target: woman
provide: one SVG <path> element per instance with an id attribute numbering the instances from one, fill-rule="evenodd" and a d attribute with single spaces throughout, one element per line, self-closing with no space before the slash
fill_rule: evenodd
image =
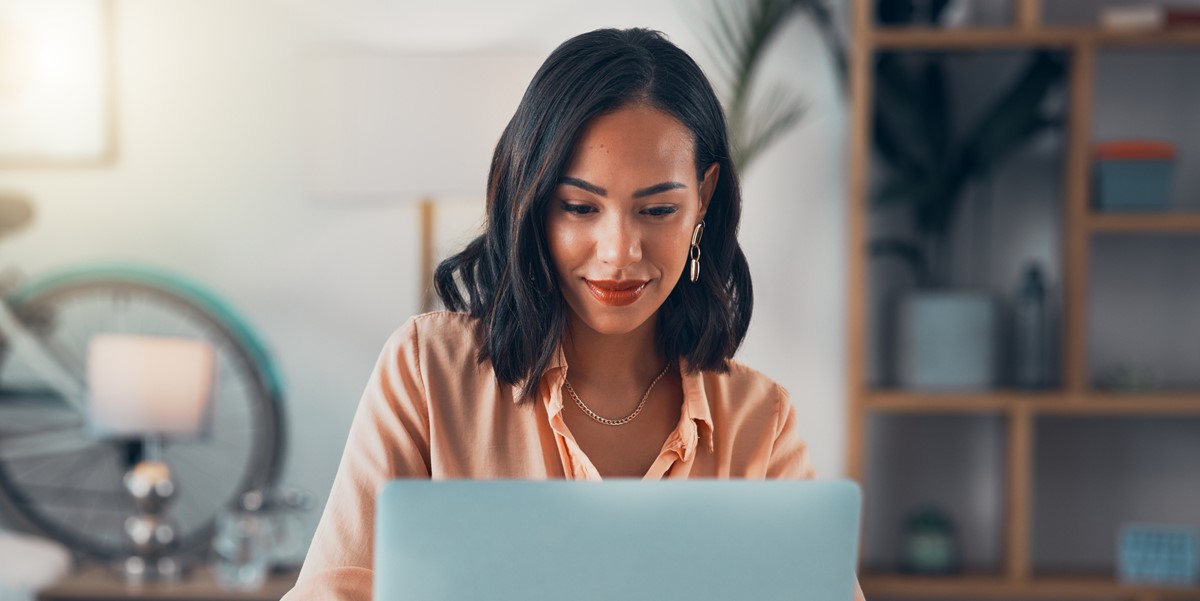
<path id="1" fill-rule="evenodd" d="M 297 586 L 286 599 L 369 599 L 371 586 L 374 499 L 379 488 L 391 478 L 807 478 L 813 475 L 786 391 L 768 378 L 730 360 L 744 338 L 751 314 L 752 288 L 747 264 L 736 238 L 741 201 L 720 104 L 695 61 L 654 31 L 598 30 L 570 39 L 552 53 L 535 76 L 497 146 L 489 175 L 486 231 L 436 270 L 437 292 L 450 311 L 413 317 L 389 339 L 363 396 L 333 488 Z"/>

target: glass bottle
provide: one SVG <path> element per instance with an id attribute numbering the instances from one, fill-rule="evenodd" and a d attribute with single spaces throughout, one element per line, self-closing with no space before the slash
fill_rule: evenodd
<path id="1" fill-rule="evenodd" d="M 216 531 L 213 542 L 213 556 L 211 566 L 215 580 L 221 589 L 229 591 L 255 591 L 263 586 L 270 566 L 272 531 L 272 521 L 263 510 L 263 494 L 258 491 L 250 491 L 243 495 L 238 504 L 219 513 L 216 520 Z"/>
<path id="2" fill-rule="evenodd" d="M 1015 301 L 1014 314 L 1015 386 L 1024 389 L 1044 389 L 1049 384 L 1047 338 L 1047 313 L 1046 290 L 1043 273 L 1039 265 L 1031 263 L 1024 271 Z"/>

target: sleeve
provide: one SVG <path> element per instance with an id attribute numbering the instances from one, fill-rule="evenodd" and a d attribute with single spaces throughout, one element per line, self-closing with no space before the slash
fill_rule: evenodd
<path id="1" fill-rule="evenodd" d="M 798 433 L 798 425 L 794 407 L 790 401 L 788 392 L 782 386 L 776 385 L 778 403 L 777 408 L 778 414 L 774 437 L 767 467 L 766 479 L 815 479 L 815 473 L 809 461 L 807 445 Z"/>
<path id="2" fill-rule="evenodd" d="M 800 437 L 798 431 L 798 421 L 787 390 L 777 385 L 780 400 L 779 415 L 772 450 L 767 469 L 767 479 L 815 479 L 815 472 L 809 461 L 807 445 Z M 860 585 L 856 581 L 854 601 L 866 601 Z"/>
<path id="3" fill-rule="evenodd" d="M 283 601 L 370 600 L 372 596 L 375 504 L 378 492 L 388 480 L 396 478 L 429 478 L 430 472 L 428 412 L 420 368 L 416 321 L 411 319 L 389 338 L 370 377 L 353 419 L 348 438 L 328 500 L 294 588 L 283 597 Z"/>

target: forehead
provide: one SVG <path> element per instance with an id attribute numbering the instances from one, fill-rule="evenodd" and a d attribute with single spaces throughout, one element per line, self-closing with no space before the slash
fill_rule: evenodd
<path id="1" fill-rule="evenodd" d="M 567 173 L 572 176 L 613 177 L 616 171 L 627 173 L 631 170 L 648 174 L 675 175 L 680 172 L 694 174 L 694 144 L 692 134 L 683 123 L 666 112 L 644 105 L 629 106 L 598 116 L 589 122 L 578 138 Z"/>

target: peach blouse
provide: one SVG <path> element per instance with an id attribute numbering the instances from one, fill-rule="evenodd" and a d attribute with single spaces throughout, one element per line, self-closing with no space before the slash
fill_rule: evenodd
<path id="1" fill-rule="evenodd" d="M 284 597 L 284 601 L 344 599 L 367 601 L 371 598 L 374 514 L 377 491 L 391 478 L 549 479 L 560 478 L 599 480 L 599 473 L 575 441 L 564 420 L 562 386 L 568 368 L 561 352 L 543 374 L 538 402 L 518 406 L 515 401 L 519 387 L 499 384 L 489 362 L 477 363 L 477 320 L 463 314 L 443 312 L 414 316 L 388 339 L 358 406 L 331 493 L 294 589 Z M 766 376 L 732 361 L 728 373 L 700 372 L 690 374 L 681 368 L 684 398 L 679 424 L 668 438 L 644 479 L 679 478 L 813 478 L 806 447 L 797 433 L 797 421 L 786 391 Z"/>

